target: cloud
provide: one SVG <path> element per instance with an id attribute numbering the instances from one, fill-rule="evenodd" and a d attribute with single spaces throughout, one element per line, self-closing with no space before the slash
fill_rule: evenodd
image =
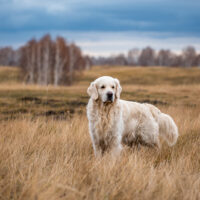
<path id="1" fill-rule="evenodd" d="M 181 1 L 179 0 L 175 2 L 171 0 L 166 1 L 156 0 L 140 0 L 135 1 L 127 0 L 120 0 L 116 1 L 112 0 L 107 1 L 103 0 L 98 2 L 89 0 L 61 0 L 57 1 L 53 0 L 14 0 L 8 1 L 2 0 L 0 11 L 0 19 L 2 23 L 0 31 L 21 29 L 22 30 L 46 30 L 46 31 L 55 29 L 62 30 L 86 31 L 90 30 L 97 31 L 126 31 L 130 30 L 135 31 L 135 30 L 144 31 L 171 31 L 178 32 L 182 31 L 189 32 L 196 32 L 200 33 L 200 14 L 199 10 L 200 4 L 197 0 L 191 0 L 188 4 L 188 1 Z M 12 20 L 17 16 L 18 19 Z"/>
<path id="2" fill-rule="evenodd" d="M 175 1 L 169 0 L 105 0 L 98 1 L 86 0 L 8 0 L 1 0 L 0 15 L 1 26 L 0 27 L 0 45 L 5 45 L 10 44 L 16 46 L 25 42 L 33 37 L 39 37 L 46 33 L 50 33 L 54 36 L 61 34 L 68 39 L 79 43 L 86 52 L 105 52 L 124 51 L 130 47 L 135 46 L 141 47 L 149 44 L 159 47 L 163 41 L 163 46 L 175 49 L 180 49 L 180 47 L 189 43 L 199 45 L 200 27 L 200 1 L 194 0 L 187 1 L 185 0 L 179 0 Z M 107 45 L 103 42 L 107 42 Z M 112 49 L 112 46 L 116 47 Z M 167 44 L 169 41 L 170 45 Z"/>
<path id="3" fill-rule="evenodd" d="M 22 10 L 22 11 L 25 10 L 30 9 L 28 10 L 40 9 L 44 10 L 50 13 L 61 12 L 67 11 L 66 10 L 67 6 L 64 5 L 66 5 L 66 1 L 62 0 L 58 1 L 48 0 L 49 1 L 33 0 L 15 0 L 11 1 L 10 5 L 15 8 Z"/>

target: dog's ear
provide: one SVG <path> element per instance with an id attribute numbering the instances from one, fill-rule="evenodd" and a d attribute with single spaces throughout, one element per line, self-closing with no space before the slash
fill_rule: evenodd
<path id="1" fill-rule="evenodd" d="M 114 81 L 115 79 L 116 87 L 116 97 L 119 98 L 120 98 L 120 93 L 121 95 L 122 88 L 118 79 L 115 78 Z"/>
<path id="2" fill-rule="evenodd" d="M 88 88 L 87 91 L 88 95 L 93 99 L 96 100 L 98 99 L 98 93 L 95 82 L 92 82 Z"/>

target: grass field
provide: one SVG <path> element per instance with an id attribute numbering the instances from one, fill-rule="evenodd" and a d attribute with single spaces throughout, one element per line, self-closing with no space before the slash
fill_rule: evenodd
<path id="1" fill-rule="evenodd" d="M 22 82 L 17 68 L 0 67 L 0 74 L 0 191 L 0 199 L 70 199 L 132 199 L 147 200 L 154 199 L 159 200 L 163 199 L 190 200 L 200 199 L 200 69 L 161 68 L 157 67 L 145 68 L 119 67 L 95 67 L 84 73 L 80 80 L 75 82 L 73 86 L 67 87 L 61 87 L 26 85 Z M 108 154 L 99 160 L 95 159 L 88 131 L 85 109 L 88 99 L 86 91 L 91 81 L 102 75 L 111 75 L 120 79 L 123 89 L 121 98 L 135 101 L 152 103 L 173 117 L 179 128 L 180 136 L 176 145 L 170 149 L 164 142 L 159 152 L 145 147 L 139 150 L 124 149 L 120 158 L 113 162 Z"/>

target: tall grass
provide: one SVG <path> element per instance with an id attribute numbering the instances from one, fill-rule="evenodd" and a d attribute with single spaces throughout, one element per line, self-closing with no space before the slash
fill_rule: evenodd
<path id="1" fill-rule="evenodd" d="M 60 87 L 56 88 L 52 86 L 42 87 L 31 85 L 26 86 L 16 78 L 20 76 L 18 69 L 0 68 L 0 199 L 6 200 L 11 199 L 31 200 L 78 199 L 110 199 L 160 200 L 165 199 L 187 200 L 200 199 L 200 96 L 200 70 L 193 69 L 154 68 L 108 67 L 94 67 L 92 70 L 85 72 L 83 77 L 71 87 Z M 85 112 L 85 106 L 88 99 L 86 92 L 89 82 L 101 75 L 111 75 L 120 79 L 123 87 L 122 97 L 123 99 L 154 103 L 164 112 L 170 114 L 178 125 L 180 136 L 176 145 L 170 148 L 164 142 L 160 151 L 144 147 L 137 149 L 130 149 L 125 146 L 119 159 L 114 160 L 107 154 L 101 159 L 95 159 L 88 130 L 88 124 Z"/>
<path id="2" fill-rule="evenodd" d="M 144 148 L 132 150 L 125 147 L 120 158 L 113 160 L 109 155 L 105 155 L 102 159 L 95 159 L 87 127 L 87 120 L 85 115 L 76 115 L 70 121 L 48 119 L 40 117 L 35 119 L 29 117 L 13 120 L 0 122 L 0 135 L 1 139 L 0 154 L 0 194 L 1 199 L 159 199 L 199 199 L 200 197 L 200 133 L 200 109 L 192 108 L 183 110 L 182 107 L 164 108 L 162 110 L 172 115 L 180 128 L 180 136 L 176 145 L 171 148 L 164 144 L 160 152 L 148 148 Z"/>

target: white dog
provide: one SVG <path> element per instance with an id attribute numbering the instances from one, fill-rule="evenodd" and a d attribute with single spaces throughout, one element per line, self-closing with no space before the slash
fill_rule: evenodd
<path id="1" fill-rule="evenodd" d="M 146 145 L 152 147 L 160 147 L 159 135 L 163 137 L 170 146 L 175 144 L 177 140 L 178 136 L 178 130 L 176 125 L 172 118 L 168 115 L 163 113 L 157 108 L 151 104 L 132 102 L 128 101 L 120 100 L 120 94 L 122 90 L 118 79 L 113 78 L 108 76 L 104 76 L 97 79 L 91 83 L 87 91 L 90 97 L 87 107 L 87 114 L 89 122 L 89 130 L 93 145 L 94 151 L 96 156 L 100 156 L 105 152 L 110 152 L 115 155 L 120 153 L 123 144 L 130 146 L 139 145 L 137 144 Z"/>

